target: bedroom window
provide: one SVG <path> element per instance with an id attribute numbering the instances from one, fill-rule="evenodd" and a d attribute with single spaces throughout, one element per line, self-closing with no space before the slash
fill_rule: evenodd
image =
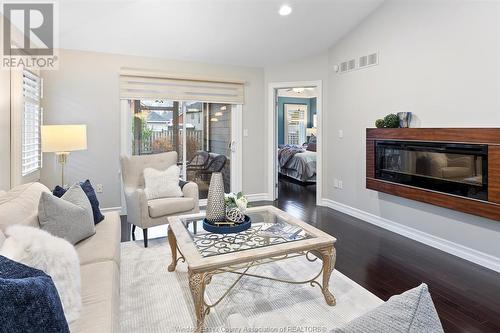
<path id="1" fill-rule="evenodd" d="M 22 148 L 21 152 L 22 158 L 21 166 L 22 170 L 22 177 L 39 170 L 42 166 L 40 129 L 42 121 L 42 110 L 41 106 L 42 90 L 42 79 L 37 75 L 25 69 L 23 72 L 23 101 Z"/>
<path id="2" fill-rule="evenodd" d="M 285 124 L 285 144 L 294 145 L 300 145 L 306 142 L 307 115 L 308 114 L 307 105 L 291 104 L 285 104 L 285 115 L 286 119 Z"/>

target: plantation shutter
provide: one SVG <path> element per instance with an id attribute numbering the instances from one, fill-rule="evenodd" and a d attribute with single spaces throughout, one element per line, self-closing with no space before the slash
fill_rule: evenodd
<path id="1" fill-rule="evenodd" d="M 22 160 L 21 164 L 23 177 L 41 168 L 41 135 L 40 130 L 42 119 L 41 99 L 42 91 L 42 81 L 40 77 L 28 70 L 24 69 L 22 74 L 23 76 L 23 92 L 24 106 L 22 134 Z"/>
<path id="2" fill-rule="evenodd" d="M 132 100 L 139 99 L 167 99 L 179 101 L 190 101 L 219 103 L 238 104 L 244 104 L 244 82 L 240 81 L 228 80 L 209 78 L 196 78 L 184 76 L 179 76 L 134 70 L 126 70 L 122 69 L 120 76 L 120 98 Z"/>

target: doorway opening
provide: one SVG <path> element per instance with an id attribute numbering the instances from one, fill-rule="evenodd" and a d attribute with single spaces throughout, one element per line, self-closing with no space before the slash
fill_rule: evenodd
<path id="1" fill-rule="evenodd" d="M 273 138 L 270 148 L 270 170 L 272 187 L 270 191 L 273 200 L 280 199 L 295 201 L 311 202 L 319 204 L 321 199 L 321 98 L 322 89 L 320 80 L 312 82 L 276 83 L 270 84 L 270 137 Z"/>
<path id="2" fill-rule="evenodd" d="M 180 101 L 165 99 L 121 100 L 121 154 L 129 156 L 138 155 L 147 155 L 173 151 L 177 151 L 181 179 L 197 183 L 199 191 L 200 206 L 206 205 L 207 197 L 212 173 L 222 172 L 225 192 L 236 192 L 241 191 L 242 178 L 241 173 L 242 166 L 241 155 L 241 135 L 242 105 L 238 104 L 219 103 L 192 101 Z M 122 195 L 122 213 L 125 214 L 124 208 L 124 199 Z"/>

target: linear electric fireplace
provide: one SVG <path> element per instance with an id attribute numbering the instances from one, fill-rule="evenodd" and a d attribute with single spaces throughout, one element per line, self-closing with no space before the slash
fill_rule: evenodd
<path id="1" fill-rule="evenodd" d="M 488 146 L 483 145 L 452 143 L 420 142 L 383 140 L 375 140 L 376 161 L 375 178 L 405 185 L 486 201 L 488 197 L 487 168 Z"/>
<path id="2" fill-rule="evenodd" d="M 494 219 L 500 221 L 500 129 L 492 128 L 435 129 L 423 128 L 407 128 L 403 129 L 367 129 L 366 159 L 366 184 L 367 188 L 460 211 Z"/>

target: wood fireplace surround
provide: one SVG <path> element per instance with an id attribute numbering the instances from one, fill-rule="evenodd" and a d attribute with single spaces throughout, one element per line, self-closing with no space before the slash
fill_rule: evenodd
<path id="1" fill-rule="evenodd" d="M 416 128 L 378 129 L 366 129 L 366 188 L 459 211 L 500 221 L 500 128 Z"/>

